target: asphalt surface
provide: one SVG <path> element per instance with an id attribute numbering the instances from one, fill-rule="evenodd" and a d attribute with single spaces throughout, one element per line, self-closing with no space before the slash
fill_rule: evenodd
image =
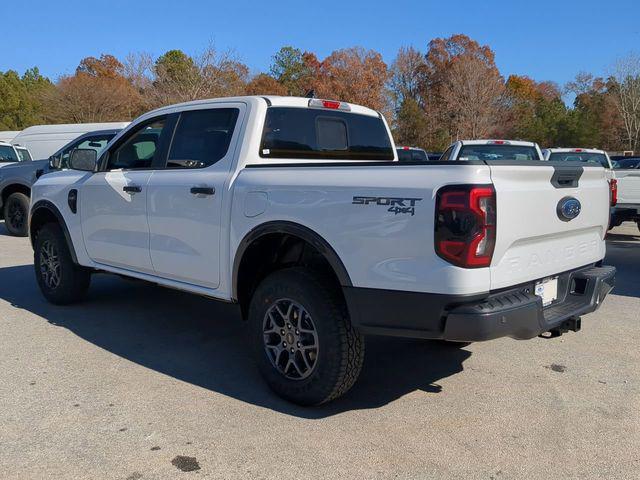
<path id="1" fill-rule="evenodd" d="M 260 379 L 245 348 L 245 335 L 236 307 L 114 276 L 96 275 L 86 302 L 72 307 L 53 307 L 43 300 L 34 281 L 31 249 L 27 239 L 9 237 L 0 223 L 0 479 L 85 479 L 258 478 L 291 479 L 314 478 L 390 478 L 413 479 L 437 478 L 522 479 L 576 478 L 640 479 L 640 234 L 631 223 L 618 228 L 609 237 L 607 262 L 618 267 L 617 287 L 599 311 L 583 318 L 583 331 L 548 340 L 515 341 L 508 338 L 454 349 L 434 342 L 368 337 L 365 366 L 358 383 L 345 398 L 318 409 L 294 407 L 272 394 Z"/>

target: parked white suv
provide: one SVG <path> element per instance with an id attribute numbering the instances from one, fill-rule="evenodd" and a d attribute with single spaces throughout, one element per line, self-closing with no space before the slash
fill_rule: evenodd
<path id="1" fill-rule="evenodd" d="M 30 230 L 37 281 L 45 297 L 53 303 L 68 304 L 84 298 L 93 271 L 111 272 L 239 304 L 250 329 L 250 344 L 263 377 L 278 394 L 299 404 L 316 405 L 344 394 L 357 379 L 364 357 L 363 334 L 369 333 L 466 342 L 507 336 L 522 339 L 580 329 L 580 315 L 596 310 L 613 286 L 615 268 L 601 265 L 608 215 L 606 182 L 603 167 L 508 160 L 508 143 L 493 144 L 489 158 L 419 164 L 399 163 L 388 127 L 379 112 L 343 102 L 287 97 L 240 97 L 198 101 L 163 108 L 143 115 L 112 140 L 96 163 L 95 150 L 75 149 L 70 158 L 71 169 L 42 176 L 33 186 Z"/>

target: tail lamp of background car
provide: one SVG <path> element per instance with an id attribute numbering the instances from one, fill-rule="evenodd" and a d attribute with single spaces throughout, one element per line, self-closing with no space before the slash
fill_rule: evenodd
<path id="1" fill-rule="evenodd" d="M 614 207 L 617 203 L 618 191 L 617 183 L 617 179 L 611 179 L 610 182 L 610 205 Z"/>
<path id="2" fill-rule="evenodd" d="M 492 185 L 454 186 L 442 187 L 437 193 L 435 231 L 435 248 L 438 255 L 449 263 L 466 268 L 477 268 L 488 267 L 491 263 L 496 240 L 496 194 Z"/>

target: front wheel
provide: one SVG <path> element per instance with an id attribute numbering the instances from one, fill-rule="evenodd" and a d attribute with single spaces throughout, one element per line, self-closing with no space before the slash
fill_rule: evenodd
<path id="1" fill-rule="evenodd" d="M 49 223 L 39 229 L 36 235 L 34 250 L 34 265 L 37 282 L 45 298 L 51 303 L 61 305 L 69 304 L 77 302 L 84 298 L 89 287 L 91 274 L 89 270 L 74 263 L 62 230 L 57 224 Z"/>
<path id="2" fill-rule="evenodd" d="M 22 193 L 17 192 L 10 195 L 7 199 L 4 208 L 5 225 L 10 234 L 15 236 L 24 237 L 28 236 L 28 227 L 29 197 Z"/>
<path id="3" fill-rule="evenodd" d="M 364 338 L 351 325 L 344 300 L 339 291 L 330 281 L 319 275 L 301 268 L 292 268 L 275 272 L 264 279 L 252 297 L 249 310 L 249 325 L 253 352 L 259 369 L 269 386 L 279 395 L 288 400 L 301 405 L 318 405 L 337 398 L 347 392 L 358 378 L 364 360 Z"/>

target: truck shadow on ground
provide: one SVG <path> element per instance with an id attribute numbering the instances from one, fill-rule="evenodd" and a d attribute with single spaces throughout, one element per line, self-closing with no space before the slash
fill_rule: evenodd
<path id="1" fill-rule="evenodd" d="M 17 308 L 28 310 L 55 325 L 68 329 L 81 338 L 124 358 L 166 375 L 254 404 L 298 417 L 314 419 L 326 417 L 350 410 L 378 408 L 408 393 L 419 390 L 433 394 L 442 391 L 437 381 L 462 371 L 464 362 L 471 354 L 467 350 L 434 342 L 407 339 L 367 337 L 365 364 L 359 381 L 345 397 L 320 408 L 301 408 L 284 401 L 272 393 L 260 377 L 247 350 L 246 331 L 237 306 L 223 303 L 141 282 L 104 274 L 94 275 L 88 299 L 80 305 L 59 307 L 48 304 L 41 295 L 36 285 L 32 265 L 0 268 L 0 296 Z"/>

